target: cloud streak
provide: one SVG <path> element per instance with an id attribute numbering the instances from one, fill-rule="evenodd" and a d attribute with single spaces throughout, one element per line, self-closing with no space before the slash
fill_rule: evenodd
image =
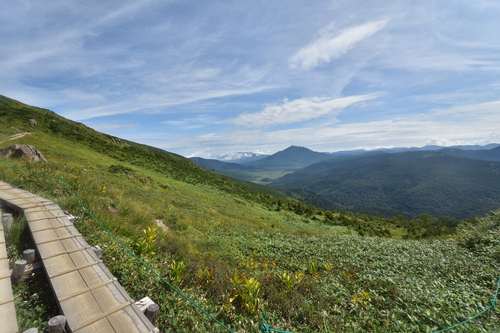
<path id="1" fill-rule="evenodd" d="M 494 142 L 500 142 L 500 134 L 497 129 L 500 119 L 499 100 L 435 110 L 430 113 L 420 113 L 396 118 L 312 126 L 290 129 L 283 129 L 268 131 L 260 129 L 253 129 L 234 131 L 227 133 L 212 133 L 194 138 L 194 146 L 186 147 L 189 143 L 184 141 L 172 142 L 165 144 L 158 140 L 153 142 L 166 148 L 176 150 L 183 149 L 205 151 L 207 156 L 211 153 L 221 153 L 229 151 L 253 150 L 270 153 L 283 148 L 291 144 L 303 145 L 323 151 L 333 151 L 366 148 L 371 149 L 400 146 L 421 146 L 429 144 L 436 144 L 445 146 L 467 144 L 484 144 Z"/>
<path id="2" fill-rule="evenodd" d="M 197 94 L 193 92 L 185 94 L 176 94 L 175 96 L 167 97 L 146 95 L 138 96 L 134 102 L 127 101 L 110 104 L 102 105 L 85 109 L 76 110 L 72 112 L 65 113 L 65 116 L 78 121 L 87 120 L 102 117 L 119 115 L 133 113 L 153 113 L 158 112 L 158 109 L 166 108 L 188 104 L 221 98 L 247 95 L 273 89 L 273 86 L 262 86 L 258 87 L 234 87 L 223 90 L 212 90 L 202 91 Z"/>
<path id="3" fill-rule="evenodd" d="M 288 124 L 302 122 L 322 117 L 326 115 L 335 115 L 339 113 L 344 109 L 355 104 L 374 99 L 381 95 L 375 94 L 358 95 L 336 98 L 322 97 L 302 98 L 289 101 L 285 100 L 281 103 L 266 106 L 261 112 L 253 113 L 248 113 L 242 114 L 233 120 L 234 124 L 250 127 L 260 127 L 284 124 Z"/>
<path id="4" fill-rule="evenodd" d="M 291 68 L 296 68 L 306 70 L 312 69 L 319 66 L 330 62 L 341 57 L 361 42 L 375 34 L 384 28 L 390 20 L 384 19 L 382 20 L 372 21 L 359 25 L 347 28 L 337 33 L 334 33 L 328 29 L 315 40 L 301 49 L 291 57 L 289 63 Z"/>

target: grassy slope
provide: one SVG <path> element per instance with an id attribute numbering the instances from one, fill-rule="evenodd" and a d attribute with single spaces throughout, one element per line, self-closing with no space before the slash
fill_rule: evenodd
<path id="1" fill-rule="evenodd" d="M 58 118 L 44 110 L 29 108 L 11 101 L 0 99 L 0 148 L 13 142 L 2 142 L 11 135 L 29 130 L 33 133 L 14 142 L 33 144 L 45 154 L 49 164 L 31 164 L 26 162 L 0 159 L 0 178 L 55 200 L 80 218 L 79 228 L 91 242 L 100 244 L 105 250 L 105 261 L 134 297 L 151 296 L 162 306 L 160 325 L 163 330 L 180 332 L 215 331 L 221 329 L 196 313 L 191 306 L 167 289 L 162 281 L 153 277 L 155 271 L 176 283 L 220 318 L 246 331 L 256 331 L 256 314 L 246 308 L 241 299 L 248 296 L 245 282 L 254 276 L 261 285 L 258 296 L 259 308 L 269 311 L 272 323 L 300 332 L 333 331 L 421 331 L 452 322 L 480 308 L 488 299 L 498 270 L 493 255 L 495 247 L 478 256 L 480 249 L 469 250 L 453 240 L 409 241 L 372 237 L 360 237 L 345 227 L 328 225 L 290 211 L 268 209 L 273 196 L 256 188 L 205 172 L 181 157 L 114 139 Z M 155 246 L 156 254 L 142 253 L 151 267 L 125 250 L 124 242 L 138 253 L 142 252 L 133 244 L 141 240 L 142 230 L 156 219 L 162 219 L 170 230 L 160 234 Z M 491 331 L 496 327 L 498 316 L 493 315 L 466 329 L 473 332 Z M 113 229 L 113 238 L 104 233 L 96 220 Z M 180 261 L 187 263 L 184 273 L 173 274 Z M 36 118 L 40 124 L 32 130 L 27 124 L 29 118 Z M 286 274 L 295 278 L 287 287 Z"/>

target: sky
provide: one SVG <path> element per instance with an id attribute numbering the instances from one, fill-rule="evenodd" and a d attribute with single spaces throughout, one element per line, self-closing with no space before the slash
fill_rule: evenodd
<path id="1" fill-rule="evenodd" d="M 215 157 L 221 154 L 244 151 L 270 153 L 294 144 L 324 151 L 404 146 L 482 144 L 500 141 L 500 0 L 343 1 L 245 0 L 231 1 L 118 0 L 96 1 L 53 0 L 49 1 L 20 0 L 0 2 L 0 94 L 51 110 L 103 132 L 189 156 Z"/>

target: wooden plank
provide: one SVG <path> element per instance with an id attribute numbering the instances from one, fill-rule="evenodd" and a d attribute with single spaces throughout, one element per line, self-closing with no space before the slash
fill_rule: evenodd
<path id="1" fill-rule="evenodd" d="M 10 278 L 5 278 L 0 280 L 0 304 L 4 304 L 6 303 L 13 302 L 14 298 L 10 280 Z"/>
<path id="2" fill-rule="evenodd" d="M 5 246 L 3 245 L 5 244 L 0 244 L 0 260 L 9 258 L 7 256 L 7 251 Z"/>
<path id="3" fill-rule="evenodd" d="M 76 331 L 73 332 L 75 333 L 104 333 L 113 332 L 115 331 L 109 322 L 107 318 L 103 318 L 105 319 L 101 319 L 94 323 L 88 326 L 82 328 Z"/>
<path id="4" fill-rule="evenodd" d="M 18 330 L 15 307 L 10 275 L 9 262 L 7 257 L 7 253 L 2 221 L 2 211 L 0 208 L 0 274 L 0 317 L 2 320 L 0 328 L 1 333 L 17 333 Z"/>
<path id="5" fill-rule="evenodd" d="M 148 329 L 145 325 L 143 321 L 141 321 L 138 314 L 136 310 L 134 310 L 132 305 L 123 310 L 115 313 L 109 316 L 108 318 L 116 332 L 127 333 L 137 333 L 146 331 Z"/>
<path id="6" fill-rule="evenodd" d="M 87 325 L 83 325 L 88 321 L 96 321 L 102 319 L 103 313 L 92 294 L 89 292 L 85 293 L 66 300 L 60 303 L 62 309 L 68 321 L 68 325 L 75 331 L 86 326 Z"/>
<path id="7" fill-rule="evenodd" d="M 26 218 L 36 246 L 56 297 L 72 331 L 82 333 L 127 332 L 158 332 L 144 315 L 133 305 L 133 301 L 123 288 L 93 251 L 59 206 L 50 201 L 25 191 L 16 189 L 0 181 L 0 199 L 12 206 L 20 208 Z"/>
<path id="8" fill-rule="evenodd" d="M 0 279 L 3 278 L 10 277 L 10 274 L 9 263 L 8 259 L 0 259 Z"/>
<path id="9" fill-rule="evenodd" d="M 2 333 L 16 333 L 18 332 L 18 328 L 17 324 L 15 307 L 13 302 L 5 304 L 4 304 L 0 306 L 0 318 L 2 318 L 2 324 L 1 329 Z"/>

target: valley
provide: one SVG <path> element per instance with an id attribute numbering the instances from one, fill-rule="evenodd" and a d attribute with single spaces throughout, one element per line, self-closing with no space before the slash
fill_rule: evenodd
<path id="1" fill-rule="evenodd" d="M 195 160 L 197 164 L 207 169 L 239 179 L 270 186 L 323 208 L 376 214 L 390 217 L 400 215 L 414 217 L 424 214 L 460 219 L 484 214 L 497 207 L 500 200 L 500 146 L 492 144 L 484 147 L 469 146 L 457 147 L 431 147 L 388 149 L 331 153 L 317 153 L 306 148 L 290 147 L 257 162 L 241 164 L 212 161 L 212 163 L 202 163 L 203 159 Z M 265 182 L 256 175 L 265 175 Z"/>

